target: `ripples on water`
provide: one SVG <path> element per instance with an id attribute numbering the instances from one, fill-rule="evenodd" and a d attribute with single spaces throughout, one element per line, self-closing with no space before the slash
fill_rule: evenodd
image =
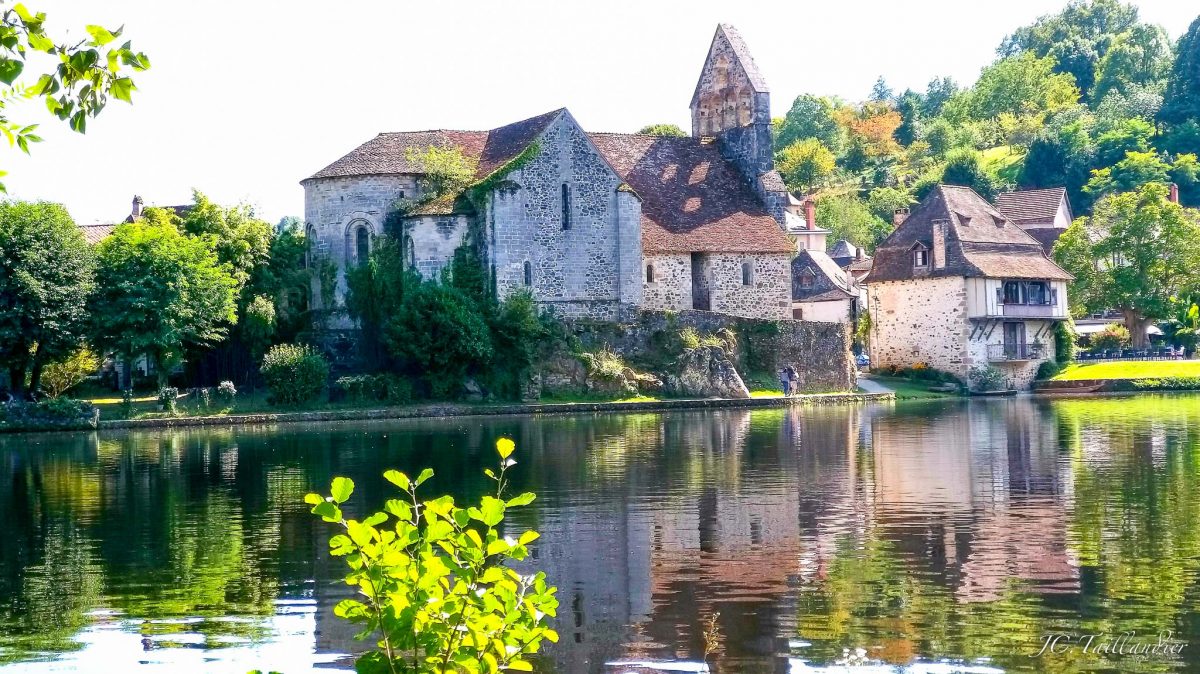
<path id="1" fill-rule="evenodd" d="M 245 672 L 253 667 L 290 673 L 349 667 L 353 630 L 330 615 L 347 590 L 336 582 L 341 568 L 325 554 L 328 529 L 308 514 L 302 495 L 325 487 L 332 475 L 349 475 L 360 485 L 353 503 L 379 505 L 389 494 L 382 470 L 436 468 L 435 488 L 472 498 L 489 488 L 480 473 L 496 437 L 507 434 L 519 443 L 514 489 L 538 491 L 539 499 L 513 524 L 542 531 L 532 559 L 559 586 L 561 643 L 548 649 L 540 671 L 617 674 L 702 668 L 703 625 L 716 613 L 722 642 L 711 669 L 731 673 L 834 671 L 1182 671 L 1200 668 L 1200 396 L 1043 402 L 1024 399 L 845 408 L 356 423 L 317 426 L 0 437 L 0 672 Z M 1079 652 L 1033 659 L 1048 633 L 1116 635 L 1131 631 L 1142 641 L 1167 631 L 1189 644 L 1180 653 L 1139 659 Z"/>

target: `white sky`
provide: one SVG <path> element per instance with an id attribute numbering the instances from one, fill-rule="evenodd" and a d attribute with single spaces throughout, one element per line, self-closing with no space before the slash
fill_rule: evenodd
<path id="1" fill-rule="evenodd" d="M 894 89 L 922 89 L 933 76 L 948 75 L 970 84 L 1006 33 L 1062 6 L 1057 0 L 866 0 L 765 2 L 692 0 L 688 2 L 571 2 L 567 0 L 442 1 L 176 0 L 26 0 L 30 6 L 48 12 L 50 31 L 80 35 L 84 24 L 126 25 L 126 36 L 153 59 L 153 70 L 138 76 L 133 107 L 114 100 L 83 136 L 72 132 L 37 107 L 8 110 L 16 121 L 39 121 L 46 142 L 34 146 L 31 158 L 0 147 L 10 197 L 62 201 L 80 224 L 118 221 L 128 214 L 132 195 L 140 193 L 148 204 L 188 203 L 194 186 L 222 203 L 248 201 L 268 220 L 304 213 L 300 181 L 379 132 L 436 128 L 487 129 L 564 106 L 590 131 L 634 131 L 647 123 L 670 122 L 689 129 L 687 105 L 717 22 L 737 25 L 773 91 L 773 116 L 783 116 L 796 94 L 807 92 L 862 100 L 881 73 Z M 1176 39 L 1200 11 L 1200 5 L 1182 0 L 1135 0 L 1144 19 L 1161 24 Z"/>

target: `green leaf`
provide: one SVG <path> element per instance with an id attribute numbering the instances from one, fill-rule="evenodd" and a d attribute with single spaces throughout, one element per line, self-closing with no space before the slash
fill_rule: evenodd
<path id="1" fill-rule="evenodd" d="M 354 484 L 351 479 L 344 477 L 335 477 L 331 484 L 331 495 L 334 502 L 338 504 L 344 503 L 352 495 L 354 488 Z"/>
<path id="2" fill-rule="evenodd" d="M 515 444 L 510 438 L 499 438 L 496 443 L 496 449 L 501 459 L 507 459 L 512 454 L 515 449 Z"/>
<path id="3" fill-rule="evenodd" d="M 517 671 L 533 671 L 532 665 L 526 661 L 517 659 L 512 661 L 507 664 L 506 669 Z"/>
<path id="4" fill-rule="evenodd" d="M 519 538 L 518 543 L 521 545 L 525 545 L 534 541 L 540 538 L 540 534 L 532 529 L 523 533 Z"/>
<path id="5" fill-rule="evenodd" d="M 314 493 L 310 493 L 305 495 L 304 502 L 312 505 L 316 505 L 322 502 L 324 502 L 324 498 L 318 494 Z"/>
<path id="6" fill-rule="evenodd" d="M 404 491 L 408 491 L 410 487 L 410 480 L 406 474 L 395 470 L 389 470 L 384 473 L 384 478 Z"/>
<path id="7" fill-rule="evenodd" d="M 89 34 L 97 45 L 102 46 L 115 40 L 116 36 L 104 27 L 96 25 L 87 25 L 86 29 Z"/>
<path id="8" fill-rule="evenodd" d="M 474 517 L 489 527 L 493 527 L 500 523 L 503 519 L 505 510 L 505 504 L 502 500 L 489 496 L 484 496 L 480 506 L 476 513 L 472 513 Z"/>
<path id="9" fill-rule="evenodd" d="M 418 487 L 434 476 L 434 471 L 430 468 L 425 468 L 420 474 L 417 478 L 415 483 Z"/>
<path id="10" fill-rule="evenodd" d="M 4 58 L 6 59 L 0 59 L 0 82 L 10 85 L 17 79 L 23 70 L 24 66 L 23 62 L 17 59 Z"/>
<path id="11" fill-rule="evenodd" d="M 387 521 L 388 518 L 386 513 L 382 512 L 377 512 L 363 520 L 363 525 L 374 527 Z"/>
<path id="12" fill-rule="evenodd" d="M 389 499 L 385 505 L 385 510 L 403 521 L 407 522 L 412 519 L 412 508 L 410 504 L 398 499 Z"/>
<path id="13" fill-rule="evenodd" d="M 322 517 L 325 521 L 332 522 L 339 522 L 341 519 L 341 510 L 334 504 L 324 500 L 322 503 L 316 505 L 312 508 L 312 512 L 317 515 Z"/>
<path id="14" fill-rule="evenodd" d="M 54 46 L 53 41 L 43 35 L 32 32 L 28 34 L 28 44 L 34 49 L 42 52 L 49 53 L 54 50 Z"/>
<path id="15" fill-rule="evenodd" d="M 112 81 L 110 90 L 114 97 L 125 102 L 132 103 L 132 98 L 131 93 L 135 88 L 132 79 L 128 78 L 117 78 Z"/>
<path id="16" fill-rule="evenodd" d="M 533 492 L 526 492 L 508 500 L 507 505 L 509 507 L 524 506 L 530 504 L 535 500 L 536 496 Z"/>
<path id="17" fill-rule="evenodd" d="M 354 543 L 361 547 L 367 545 L 372 542 L 374 532 L 373 528 L 357 521 L 351 520 L 347 524 L 347 532 Z"/>

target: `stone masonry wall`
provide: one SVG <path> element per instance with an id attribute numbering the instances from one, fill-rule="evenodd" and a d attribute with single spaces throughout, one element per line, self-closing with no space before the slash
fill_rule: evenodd
<path id="1" fill-rule="evenodd" d="M 1040 358 L 1024 361 L 1000 362 L 988 362 L 988 346 L 1002 346 L 1004 342 L 1004 334 L 1003 323 L 998 323 L 989 331 L 985 330 L 967 343 L 967 357 L 968 371 L 973 367 L 990 365 L 999 369 L 1014 388 L 1025 390 L 1031 387 L 1041 362 L 1055 359 L 1055 349 L 1052 322 L 1041 320 L 1025 320 L 1026 343 L 1040 342 L 1043 346 Z M 1035 340 L 1040 331 L 1041 335 Z"/>
<path id="2" fill-rule="evenodd" d="M 621 298 L 622 256 L 640 258 L 640 228 L 621 227 L 620 214 L 640 218 L 640 207 L 618 208 L 618 178 L 599 155 L 584 132 L 565 112 L 543 133 L 538 154 L 507 177 L 506 184 L 494 190 L 488 216 L 489 255 L 493 265 L 497 292 L 502 298 L 515 289 L 525 287 L 525 263 L 530 263 L 533 296 L 544 306 L 563 316 L 614 316 Z M 562 185 L 568 187 L 569 226 L 564 227 Z M 624 264 L 628 278 L 632 278 L 637 264 Z M 636 243 L 628 240 L 636 234 Z"/>
<path id="3" fill-rule="evenodd" d="M 907 367 L 919 362 L 955 374 L 965 380 L 969 367 L 966 347 L 969 328 L 966 312 L 966 286 L 963 277 L 948 277 L 872 283 L 867 286 L 867 308 L 871 316 L 870 355 L 874 367 Z"/>
<path id="4" fill-rule="evenodd" d="M 689 254 L 679 254 L 651 255 L 645 256 L 645 263 L 654 269 L 654 282 L 645 282 L 645 271 L 643 268 L 643 295 L 642 306 L 647 309 L 675 311 L 692 308 L 691 275 L 691 263 Z"/>
<path id="5" fill-rule="evenodd" d="M 455 252 L 462 243 L 468 231 L 470 219 L 464 215 L 446 215 L 444 216 L 421 216 L 407 219 L 404 224 L 407 265 L 417 270 L 423 278 L 438 280 L 442 271 L 452 260 Z"/>
<path id="6" fill-rule="evenodd" d="M 774 320 L 791 318 L 790 284 L 790 254 L 771 255 L 767 254 L 713 254 L 709 256 L 711 264 L 710 290 L 712 311 L 741 317 Z M 751 285 L 743 285 L 742 265 L 748 261 L 752 266 Z"/>
<path id="7" fill-rule="evenodd" d="M 799 373 L 801 390 L 810 392 L 856 390 L 856 370 L 852 361 L 850 327 L 844 324 L 783 320 L 777 321 L 742 318 L 702 311 L 684 311 L 674 312 L 636 310 L 625 312 L 619 322 L 572 321 L 569 326 L 587 350 L 596 350 L 606 345 L 631 360 L 661 357 L 656 351 L 674 335 L 687 326 L 703 334 L 713 334 L 724 328 L 732 329 L 738 337 L 737 368 L 742 372 L 776 372 L 786 365 L 792 365 Z"/>

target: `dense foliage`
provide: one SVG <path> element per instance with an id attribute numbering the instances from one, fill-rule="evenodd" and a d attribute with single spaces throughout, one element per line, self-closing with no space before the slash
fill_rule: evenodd
<path id="1" fill-rule="evenodd" d="M 674 124 L 652 124 L 641 128 L 637 133 L 639 134 L 665 137 L 686 137 L 689 135 L 678 126 Z"/>
<path id="2" fill-rule="evenodd" d="M 293 405 L 305 403 L 315 399 L 325 387 L 329 374 L 329 364 L 321 353 L 308 345 L 280 344 L 271 348 L 263 357 L 261 372 L 271 392 L 272 400 L 275 404 Z"/>
<path id="3" fill-rule="evenodd" d="M 967 185 L 989 199 L 1002 190 L 1066 186 L 1075 215 L 1090 215 L 1094 205 L 1109 194 L 1133 190 L 1149 182 L 1177 182 L 1183 205 L 1200 206 L 1200 179 L 1196 156 L 1200 151 L 1200 34 L 1200 18 L 1174 47 L 1161 27 L 1140 21 L 1136 7 L 1115 0 L 1073 0 L 1064 9 L 1014 31 L 997 49 L 997 60 L 983 68 L 975 84 L 963 87 L 943 76 L 932 79 L 924 91 L 893 91 L 882 78 L 874 84 L 865 101 L 856 103 L 810 94 L 798 96 L 785 116 L 774 121 L 776 162 L 790 189 L 817 194 L 817 224 L 870 250 L 891 230 L 891 212 L 922 198 L 936 183 Z"/>
<path id="4" fill-rule="evenodd" d="M 522 573 L 508 567 L 508 562 L 525 560 L 538 534 L 530 529 L 514 536 L 501 527 L 508 513 L 535 500 L 533 492 L 506 499 L 508 469 L 515 465 L 513 441 L 503 437 L 495 443 L 500 458 L 499 469 L 484 471 L 496 484 L 495 494 L 483 496 L 478 505 L 462 508 L 449 495 L 421 501 L 417 490 L 435 474 L 428 467 L 415 478 L 391 469 L 383 476 L 401 491 L 401 498 L 388 500 L 384 508 L 359 520 L 347 517 L 342 508 L 354 491 L 354 482 L 341 476 L 333 479 L 329 495 L 309 494 L 305 497 L 314 514 L 344 530 L 329 540 L 332 555 L 344 558 L 349 569 L 344 582 L 358 590 L 355 598 L 343 600 L 334 609 L 334 614 L 363 627 L 361 638 L 373 638 L 378 648 L 359 657 L 355 667 L 362 674 L 468 674 L 534 670 L 528 658 L 537 653 L 544 641 L 557 642 L 558 634 L 547 625 L 557 610 L 556 588 L 548 586 L 544 572 Z"/>
<path id="5" fill-rule="evenodd" d="M 1169 201 L 1166 186 L 1151 181 L 1132 191 L 1112 194 L 1101 200 L 1092 216 L 1078 219 L 1062 236 L 1061 245 L 1056 246 L 1055 257 L 1062 266 L 1075 275 L 1071 299 L 1078 312 L 1117 310 L 1123 313 L 1126 327 L 1136 347 L 1145 347 L 1146 329 L 1151 322 L 1170 318 L 1177 299 L 1195 291 L 1200 283 L 1200 212 Z"/>
<path id="6" fill-rule="evenodd" d="M 0 366 L 6 371 L 11 389 L 19 396 L 25 391 L 27 380 L 34 391 L 38 388 L 41 370 L 48 364 L 78 350 L 84 337 L 87 319 L 86 302 L 93 288 L 95 260 L 80 231 L 62 206 L 43 202 L 1 202 L 0 207 Z"/>
<path id="7" fill-rule="evenodd" d="M 219 262 L 213 237 L 186 236 L 172 224 L 152 213 L 145 220 L 120 225 L 97 248 L 96 290 L 88 304 L 93 344 L 128 359 L 143 353 L 155 362 L 161 384 L 165 384 L 168 372 L 182 361 L 186 347 L 213 344 L 224 338 L 236 318 L 236 295 L 238 282 L 228 264 Z"/>

